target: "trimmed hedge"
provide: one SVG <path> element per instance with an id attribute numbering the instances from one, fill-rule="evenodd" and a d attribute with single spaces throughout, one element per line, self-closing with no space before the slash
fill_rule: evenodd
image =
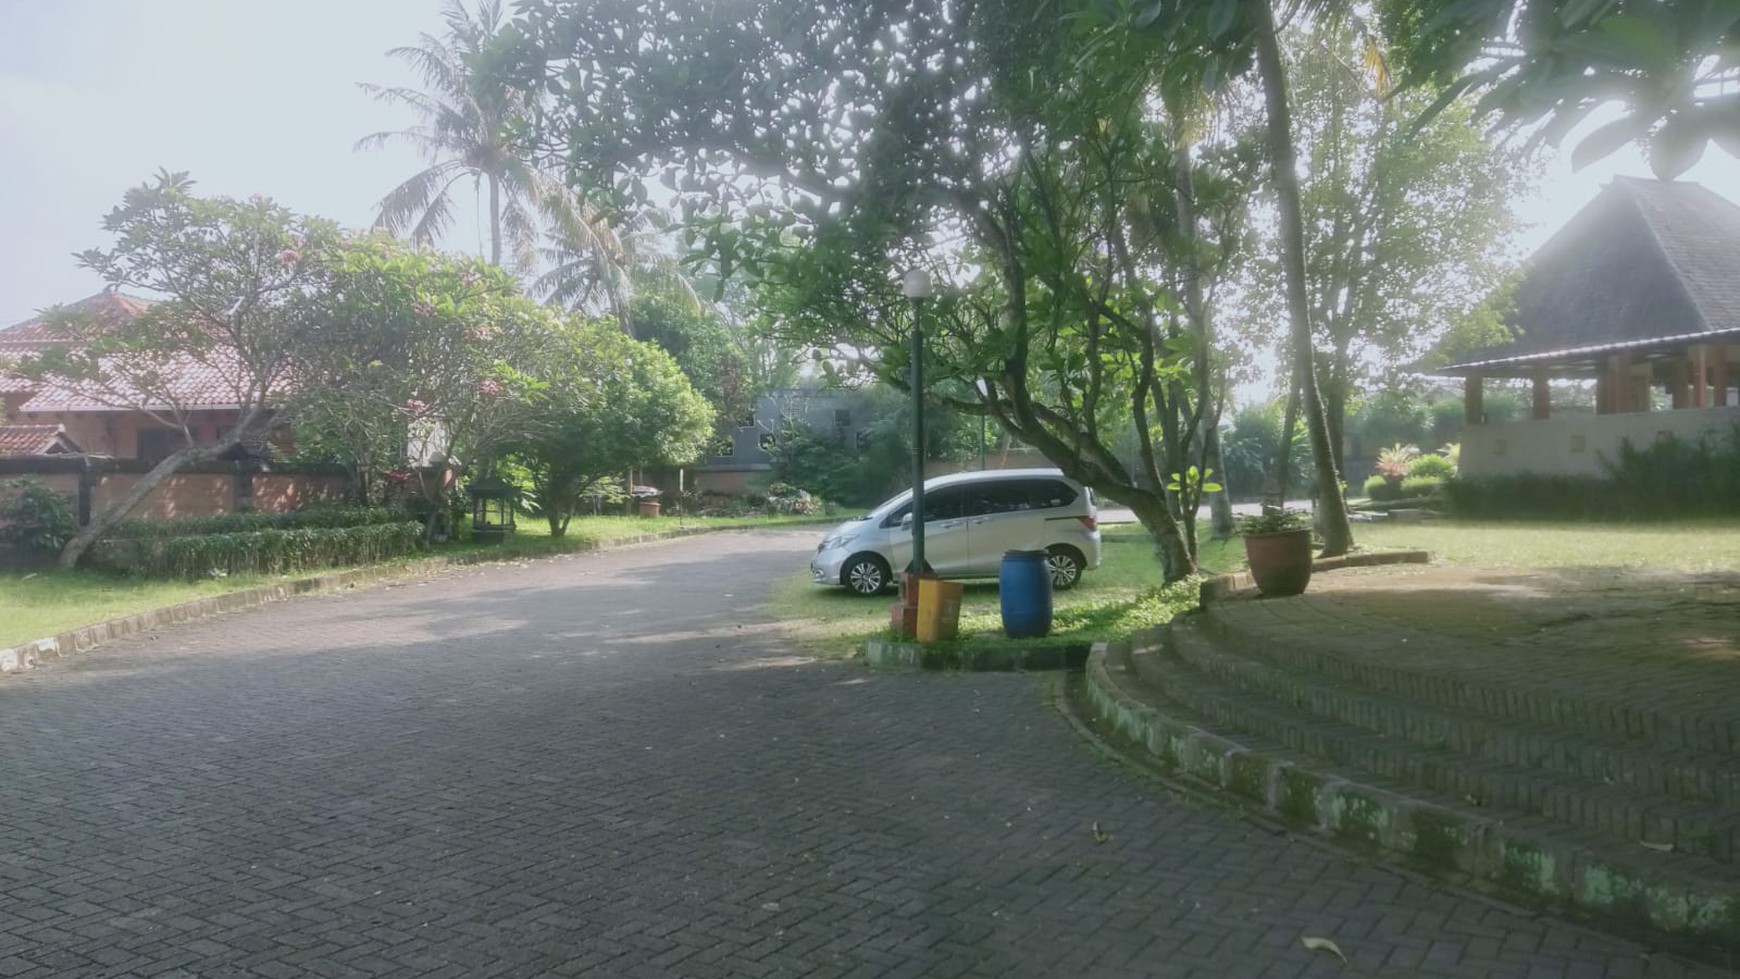
<path id="1" fill-rule="evenodd" d="M 1364 496 L 1373 501 L 1386 501 L 1395 499 L 1398 491 L 1392 485 L 1387 478 L 1381 475 L 1371 475 L 1363 484 Z"/>
<path id="2" fill-rule="evenodd" d="M 1439 492 L 1446 483 L 1445 479 L 1437 476 L 1421 475 L 1404 478 L 1400 488 L 1400 496 L 1404 499 L 1409 499 L 1430 496 Z"/>
<path id="3" fill-rule="evenodd" d="M 310 527 L 158 537 L 110 538 L 96 543 L 87 556 L 92 566 L 108 572 L 149 577 L 174 577 L 190 579 L 218 575 L 277 575 L 319 568 L 377 562 L 410 553 L 422 547 L 424 530 L 422 524 L 400 518 L 399 522 L 343 527 Z"/>
<path id="4" fill-rule="evenodd" d="M 1407 477 L 1426 477 L 1446 480 L 1454 476 L 1456 469 L 1455 464 L 1449 459 L 1441 455 L 1423 455 L 1413 460 L 1408 464 Z"/>
<path id="5" fill-rule="evenodd" d="M 309 529 L 331 529 L 392 524 L 409 519 L 407 511 L 394 507 L 353 507 L 315 506 L 299 510 L 279 513 L 244 512 L 202 517 L 137 520 L 119 524 L 107 535 L 109 539 L 154 539 L 201 535 L 232 534 L 274 530 Z"/>
<path id="6" fill-rule="evenodd" d="M 1452 479 L 1445 487 L 1451 509 L 1458 516 L 1488 519 L 1655 520 L 1679 517 L 1740 515 L 1740 424 L 1725 434 L 1692 441 L 1666 438 L 1640 449 L 1628 441 L 1622 444 L 1617 459 L 1602 459 L 1607 477 L 1531 474 Z"/>

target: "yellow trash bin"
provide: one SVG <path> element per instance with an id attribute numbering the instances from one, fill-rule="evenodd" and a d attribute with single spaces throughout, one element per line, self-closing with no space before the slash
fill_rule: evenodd
<path id="1" fill-rule="evenodd" d="M 916 637 L 918 642 L 925 643 L 953 640 L 957 637 L 963 590 L 962 584 L 927 577 L 919 580 Z"/>

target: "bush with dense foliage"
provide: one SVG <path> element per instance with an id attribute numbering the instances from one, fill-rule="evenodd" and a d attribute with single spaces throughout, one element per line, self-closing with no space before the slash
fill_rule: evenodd
<path id="1" fill-rule="evenodd" d="M 1740 427 L 1738 423 L 1726 433 L 1693 440 L 1662 438 L 1641 449 L 1627 440 L 1613 459 L 1602 459 L 1607 476 L 1575 476 L 1532 473 L 1452 479 L 1446 488 L 1452 511 L 1460 516 L 1479 518 L 1582 519 L 1599 520 L 1656 519 L 1689 516 L 1732 516 L 1740 511 Z"/>
<path id="2" fill-rule="evenodd" d="M 1363 485 L 1364 494 L 1370 500 L 1379 502 L 1392 500 L 1397 498 L 1399 490 L 1397 486 L 1381 475 L 1371 475 Z"/>
<path id="3" fill-rule="evenodd" d="M 308 527 L 155 537 L 105 538 L 89 551 L 93 567 L 115 573 L 157 578 L 195 578 L 230 575 L 277 575 L 327 567 L 373 563 L 408 554 L 420 548 L 423 541 L 423 525 L 403 518 L 399 522 L 336 527 Z"/>
<path id="4" fill-rule="evenodd" d="M 1441 480 L 1446 480 L 1455 474 L 1456 466 L 1451 460 L 1442 455 L 1422 455 L 1408 463 L 1406 471 L 1407 477 L 1432 477 Z"/>
<path id="5" fill-rule="evenodd" d="M 78 529 L 76 502 L 71 495 L 54 491 L 39 479 L 27 477 L 0 481 L 0 545 L 11 547 L 35 556 L 58 552 Z"/>
<path id="6" fill-rule="evenodd" d="M 1438 476 L 1409 476 L 1403 480 L 1400 486 L 1400 498 L 1405 499 L 1411 499 L 1435 495 L 1440 492 L 1447 482 L 1445 478 Z"/>

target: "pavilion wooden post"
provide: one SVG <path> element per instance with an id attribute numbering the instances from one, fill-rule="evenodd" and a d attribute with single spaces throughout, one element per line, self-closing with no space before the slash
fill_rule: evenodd
<path id="1" fill-rule="evenodd" d="M 1533 404 L 1532 418 L 1539 420 L 1544 420 L 1550 418 L 1550 391 L 1548 371 L 1546 364 L 1537 364 L 1533 370 L 1532 384 Z"/>
<path id="2" fill-rule="evenodd" d="M 1628 353 L 1622 352 L 1610 356 L 1608 363 L 1608 372 L 1610 376 L 1608 399 L 1608 413 L 1616 414 L 1631 411 L 1631 372 L 1630 357 Z"/>
<path id="3" fill-rule="evenodd" d="M 1465 425 L 1483 425 L 1484 414 L 1483 405 L 1483 375 L 1476 373 L 1470 373 L 1465 380 Z"/>
<path id="4" fill-rule="evenodd" d="M 1692 371 L 1693 365 L 1690 352 L 1672 360 L 1669 365 L 1669 380 L 1671 403 L 1673 410 L 1683 410 L 1692 407 L 1691 389 L 1693 385 Z"/>
<path id="5" fill-rule="evenodd" d="M 1728 403 L 1728 388 L 1730 383 L 1729 366 L 1726 344 L 1718 344 L 1714 347 L 1710 361 L 1711 385 L 1713 389 L 1713 407 L 1725 407 Z"/>
<path id="6" fill-rule="evenodd" d="M 1698 409 L 1709 408 L 1708 387 L 1708 346 L 1700 344 L 1692 347 L 1688 354 L 1690 378 L 1689 406 Z"/>

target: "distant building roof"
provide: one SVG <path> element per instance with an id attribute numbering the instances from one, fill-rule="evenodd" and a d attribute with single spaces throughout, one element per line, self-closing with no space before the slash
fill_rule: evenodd
<path id="1" fill-rule="evenodd" d="M 217 351 L 196 358 L 188 355 L 171 356 L 161 365 L 161 377 L 147 390 L 115 390 L 92 384 L 63 385 L 48 384 L 0 373 L 0 394 L 31 395 L 15 409 L 26 415 L 74 411 L 126 411 L 138 406 L 155 410 L 234 407 L 238 402 L 244 373 L 233 357 Z M 76 314 L 98 333 L 125 327 L 151 308 L 155 302 L 109 290 L 56 308 L 56 312 Z M 56 345 L 77 346 L 78 338 L 68 336 L 51 324 L 51 316 L 47 313 L 0 330 L 0 358 L 28 354 Z"/>
<path id="2" fill-rule="evenodd" d="M 36 455 L 69 453 L 76 454 L 82 451 L 66 434 L 63 426 L 48 424 L 12 424 L 0 426 L 0 456 Z"/>
<path id="3" fill-rule="evenodd" d="M 245 374 L 232 356 L 219 349 L 196 358 L 183 354 L 173 356 L 163 363 L 157 383 L 147 389 L 137 390 L 128 387 L 87 384 L 64 386 L 49 384 L 38 387 L 30 398 L 18 407 L 17 412 L 25 415 L 72 411 L 122 411 L 140 408 L 157 410 L 236 407 L 241 399 L 239 392 L 247 385 Z"/>
<path id="4" fill-rule="evenodd" d="M 1533 363 L 1589 359 L 1613 350 L 1672 346 L 1740 335 L 1740 206 L 1697 184 L 1617 177 L 1528 261 L 1508 323 L 1515 339 L 1508 343 L 1461 355 L 1451 365 L 1431 371 L 1439 374 L 1518 372 Z"/>
<path id="5" fill-rule="evenodd" d="M 151 301 L 110 290 L 105 291 L 75 302 L 56 307 L 55 311 L 85 315 L 102 328 L 113 329 L 131 322 L 155 304 Z M 58 333 L 50 323 L 46 310 L 45 313 L 0 330 L 0 350 L 12 347 L 14 351 L 64 343 L 67 338 Z"/>

